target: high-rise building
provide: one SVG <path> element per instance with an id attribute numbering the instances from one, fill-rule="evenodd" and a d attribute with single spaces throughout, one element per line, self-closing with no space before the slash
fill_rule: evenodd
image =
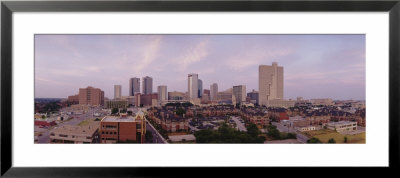
<path id="1" fill-rule="evenodd" d="M 210 99 L 214 101 L 217 100 L 218 89 L 218 85 L 215 83 L 213 83 L 210 87 Z"/>
<path id="2" fill-rule="evenodd" d="M 259 103 L 259 93 L 253 89 L 252 92 L 247 93 L 247 97 L 249 97 L 251 102 L 255 104 L 255 103 Z"/>
<path id="3" fill-rule="evenodd" d="M 283 100 L 283 75 L 284 71 L 282 66 L 278 66 L 276 62 L 272 62 L 272 66 L 266 65 L 260 65 L 259 68 L 259 104 L 262 105 L 266 105 L 267 107 L 268 100 Z"/>
<path id="4" fill-rule="evenodd" d="M 233 95 L 234 95 L 236 100 L 236 104 L 241 103 L 246 101 L 246 86 L 244 85 L 239 85 L 237 86 L 233 86 Z"/>
<path id="5" fill-rule="evenodd" d="M 159 86 L 158 87 L 158 101 L 166 101 L 168 100 L 167 91 L 167 86 L 163 85 Z"/>
<path id="6" fill-rule="evenodd" d="M 201 79 L 198 79 L 198 98 L 201 98 L 203 89 L 202 90 L 203 87 L 202 86 L 203 84 Z"/>
<path id="7" fill-rule="evenodd" d="M 121 97 L 121 85 L 114 85 L 114 99 L 120 99 Z"/>
<path id="8" fill-rule="evenodd" d="M 191 73 L 193 74 L 188 74 L 188 99 L 191 100 L 195 98 L 198 98 L 198 74 L 197 74 Z"/>
<path id="9" fill-rule="evenodd" d="M 135 78 L 131 78 L 129 81 L 129 96 L 134 96 L 136 93 L 140 93 L 140 78 L 133 77 Z"/>
<path id="10" fill-rule="evenodd" d="M 80 88 L 79 91 L 79 104 L 82 105 L 104 105 L 104 91 L 101 90 L 90 86 L 86 88 Z"/>
<path id="11" fill-rule="evenodd" d="M 142 89 L 142 91 L 144 95 L 151 94 L 153 91 L 153 81 L 151 77 L 147 76 L 143 78 Z"/>

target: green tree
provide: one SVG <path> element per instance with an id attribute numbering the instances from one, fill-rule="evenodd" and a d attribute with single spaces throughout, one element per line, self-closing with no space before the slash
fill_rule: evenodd
<path id="1" fill-rule="evenodd" d="M 47 117 L 44 115 L 42 115 L 41 118 L 44 119 Z"/>
<path id="2" fill-rule="evenodd" d="M 344 143 L 347 143 L 348 139 L 345 135 L 344 139 Z"/>
<path id="3" fill-rule="evenodd" d="M 336 141 L 332 138 L 328 140 L 328 143 L 336 143 Z"/>
<path id="4" fill-rule="evenodd" d="M 311 139 L 307 140 L 307 143 L 321 143 L 321 142 L 318 138 L 312 137 Z"/>
<path id="5" fill-rule="evenodd" d="M 113 108 L 111 112 L 112 115 L 113 113 L 113 115 L 119 112 L 118 108 Z"/>
<path id="6" fill-rule="evenodd" d="M 176 111 L 176 114 L 180 116 L 184 116 L 182 115 L 186 113 L 186 110 L 182 108 L 178 108 Z"/>
<path id="7" fill-rule="evenodd" d="M 269 124 L 268 131 L 267 135 L 272 138 L 275 139 L 280 139 L 280 134 L 281 136 L 280 131 L 275 127 L 277 126 L 275 126 L 271 124 L 270 126 Z"/>
<path id="8" fill-rule="evenodd" d="M 147 143 L 149 143 L 153 142 L 153 135 L 151 131 L 146 131 L 145 138 Z"/>
<path id="9" fill-rule="evenodd" d="M 287 135 L 287 139 L 296 139 L 297 137 L 296 133 L 288 133 Z"/>
<path id="10" fill-rule="evenodd" d="M 128 116 L 129 115 L 132 115 L 132 111 L 127 111 Z"/>
<path id="11" fill-rule="evenodd" d="M 248 127 L 247 125 L 247 132 L 249 135 L 253 137 L 257 137 L 260 132 L 256 125 L 257 124 L 252 123 L 249 123 Z"/>

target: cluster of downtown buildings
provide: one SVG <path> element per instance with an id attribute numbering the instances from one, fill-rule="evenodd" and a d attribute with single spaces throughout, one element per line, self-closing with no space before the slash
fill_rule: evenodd
<path id="1" fill-rule="evenodd" d="M 208 127 L 214 128 L 213 124 L 229 115 L 235 115 L 258 126 L 258 128 L 266 128 L 272 119 L 285 125 L 289 125 L 301 131 L 315 130 L 315 126 L 326 125 L 330 128 L 336 129 L 353 130 L 359 125 L 365 126 L 365 104 L 357 101 L 341 102 L 335 102 L 328 98 L 305 100 L 299 96 L 296 100 L 284 100 L 284 68 L 273 61 L 272 65 L 260 65 L 258 78 L 259 90 L 246 93 L 246 85 L 236 85 L 224 91 L 218 91 L 218 83 L 211 84 L 209 89 L 203 89 L 203 81 L 194 73 L 188 74 L 188 88 L 186 92 L 168 92 L 166 85 L 157 86 L 157 92 L 153 92 L 153 78 L 147 76 L 142 78 L 142 84 L 137 76 L 129 79 L 128 96 L 122 96 L 122 85 L 114 85 L 114 99 L 104 98 L 104 91 L 95 87 L 80 88 L 78 94 L 68 97 L 67 101 L 72 104 L 69 108 L 73 111 L 93 112 L 102 118 L 99 124 L 94 122 L 84 126 L 64 126 L 56 128 L 50 135 L 50 143 L 123 143 L 130 142 L 145 143 L 146 126 L 145 117 L 156 127 L 168 132 L 191 132 Z M 184 113 L 179 115 L 176 111 L 181 108 L 167 103 L 189 103 L 193 106 L 184 106 Z M 110 114 L 113 108 L 120 110 L 127 110 L 131 114 L 120 113 L 116 115 Z M 200 118 L 206 122 L 200 123 L 194 120 Z M 330 124 L 331 121 L 339 121 L 339 123 Z M 70 116 L 74 114 L 70 111 L 66 111 Z M 93 111 L 93 108 L 100 108 L 102 109 Z M 361 108 L 361 110 L 354 110 L 354 108 Z"/>
<path id="2" fill-rule="evenodd" d="M 128 96 L 122 96 L 122 85 L 114 85 L 114 99 L 109 99 L 104 97 L 104 93 L 101 89 L 92 87 L 80 88 L 78 95 L 68 96 L 68 101 L 78 104 L 89 105 L 101 105 L 107 108 L 120 107 L 126 107 L 130 105 L 139 107 L 142 106 L 161 106 L 171 102 L 190 102 L 196 105 L 219 104 L 226 104 L 259 105 L 263 105 L 269 107 L 292 107 L 295 105 L 295 101 L 291 100 L 284 100 L 283 71 L 283 67 L 279 66 L 275 62 L 270 65 L 259 65 L 259 91 L 254 90 L 246 94 L 246 85 L 237 85 L 224 91 L 218 91 L 218 83 L 211 84 L 209 89 L 203 89 L 203 81 L 199 79 L 199 75 L 194 73 L 188 74 L 188 88 L 186 92 L 177 92 L 179 91 L 168 92 L 166 85 L 157 86 L 157 92 L 153 92 L 153 78 L 147 76 L 142 78 L 142 84 L 139 78 L 136 77 L 129 79 L 129 92 Z"/>

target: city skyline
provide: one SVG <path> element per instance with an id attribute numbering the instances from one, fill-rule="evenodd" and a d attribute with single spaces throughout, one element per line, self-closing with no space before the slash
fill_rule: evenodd
<path id="1" fill-rule="evenodd" d="M 187 75 L 195 72 L 202 81 L 204 86 L 209 86 L 214 83 L 218 84 L 219 92 L 237 85 L 246 85 L 246 94 L 254 89 L 258 92 L 258 65 L 269 65 L 274 61 L 285 68 L 284 79 L 284 99 L 294 99 L 299 96 L 305 98 L 324 98 L 365 100 L 365 35 L 35 35 L 35 98 L 65 98 L 76 93 L 81 88 L 91 86 L 104 90 L 105 97 L 113 98 L 114 90 L 114 85 L 122 85 L 122 96 L 127 96 L 129 87 L 129 79 L 134 77 L 141 78 L 148 76 L 153 79 L 153 92 L 159 85 L 166 85 L 169 92 L 174 91 L 187 92 Z"/>

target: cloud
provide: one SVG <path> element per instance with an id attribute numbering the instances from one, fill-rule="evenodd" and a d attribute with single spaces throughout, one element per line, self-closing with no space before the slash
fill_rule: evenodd
<path id="1" fill-rule="evenodd" d="M 144 48 L 142 52 L 142 56 L 141 60 L 133 65 L 133 70 L 137 72 L 135 73 L 142 73 L 144 69 L 146 69 L 158 56 L 158 52 L 161 45 L 162 39 L 162 37 L 160 36 L 153 36 L 151 40 Z M 126 55 L 125 58 L 126 60 Z"/>
<path id="2" fill-rule="evenodd" d="M 180 65 L 180 70 L 182 71 L 186 70 L 189 66 L 193 64 L 201 61 L 206 58 L 209 54 L 208 49 L 208 40 L 203 40 L 195 45 L 195 46 L 190 47 L 189 49 L 185 51 L 183 55 L 179 56 L 174 62 Z"/>
<path id="3" fill-rule="evenodd" d="M 226 65 L 232 69 L 237 71 L 242 70 L 249 67 L 261 65 L 259 64 L 265 64 L 266 60 L 271 62 L 275 60 L 276 60 L 276 58 L 285 56 L 289 55 L 293 53 L 293 49 L 282 49 L 280 50 L 251 50 L 241 54 L 237 56 L 232 57 L 231 59 L 226 61 Z"/>
<path id="4" fill-rule="evenodd" d="M 59 75 L 73 77 L 81 77 L 85 76 L 84 72 L 82 70 L 70 69 L 51 69 L 49 72 L 54 75 Z"/>

